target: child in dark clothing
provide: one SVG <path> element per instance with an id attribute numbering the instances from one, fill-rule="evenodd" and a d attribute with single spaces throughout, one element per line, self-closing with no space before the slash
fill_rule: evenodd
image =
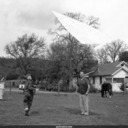
<path id="1" fill-rule="evenodd" d="M 34 83 L 31 76 L 27 76 L 27 80 L 25 85 L 24 94 L 24 100 L 23 100 L 25 108 L 25 115 L 28 116 L 29 116 L 29 112 L 33 101 L 34 93 L 35 95 L 35 90 Z"/>

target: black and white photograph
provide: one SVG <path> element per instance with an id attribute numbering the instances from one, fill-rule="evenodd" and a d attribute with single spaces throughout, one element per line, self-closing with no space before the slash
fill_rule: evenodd
<path id="1" fill-rule="evenodd" d="M 57 128 L 68 128 L 90 126 L 128 126 L 128 0 L 0 0 L 0 126 L 30 126 L 53 126 Z"/>

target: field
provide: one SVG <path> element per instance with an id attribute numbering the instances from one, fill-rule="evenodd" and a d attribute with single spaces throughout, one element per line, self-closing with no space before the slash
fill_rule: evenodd
<path id="1" fill-rule="evenodd" d="M 89 103 L 90 107 L 90 115 L 88 116 L 84 116 L 80 115 L 79 100 L 77 94 L 62 94 L 58 95 L 53 93 L 38 93 L 35 95 L 33 105 L 29 117 L 24 116 L 23 96 L 24 95 L 20 92 L 13 92 L 10 94 L 7 90 L 5 93 L 5 99 L 2 101 L 0 101 L 0 125 L 128 125 L 128 94 L 124 95 L 120 93 L 121 94 L 115 94 L 111 99 L 105 98 L 101 98 L 99 93 L 94 94 L 90 94 L 90 99 Z"/>

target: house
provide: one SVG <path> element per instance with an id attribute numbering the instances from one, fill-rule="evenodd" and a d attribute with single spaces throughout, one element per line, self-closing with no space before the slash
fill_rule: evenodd
<path id="1" fill-rule="evenodd" d="M 102 64 L 98 65 L 96 69 L 92 72 L 89 75 L 91 82 L 95 88 L 99 89 L 100 91 L 101 87 L 101 86 L 104 80 L 106 80 L 106 81 L 111 83 L 113 88 L 113 91 L 120 91 L 120 87 L 124 81 L 125 77 L 128 76 L 128 64 L 126 62 L 122 61 L 121 62 L 117 62 L 111 63 Z"/>
<path id="2" fill-rule="evenodd" d="M 19 87 L 19 84 L 26 81 L 26 80 L 22 78 L 23 79 L 10 80 L 6 80 L 5 83 L 5 87 Z"/>

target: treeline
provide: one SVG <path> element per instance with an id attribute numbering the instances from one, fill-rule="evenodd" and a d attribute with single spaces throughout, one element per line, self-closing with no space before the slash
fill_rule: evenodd
<path id="1" fill-rule="evenodd" d="M 29 73 L 31 73 L 36 83 L 37 80 L 40 88 L 41 89 L 43 89 L 51 91 L 51 90 L 56 91 L 58 90 L 58 83 L 61 78 L 63 80 L 63 84 L 61 84 L 60 89 L 60 91 L 69 91 L 69 85 L 70 77 L 72 77 L 73 73 L 73 68 L 71 69 L 70 65 L 68 66 L 67 61 L 68 60 L 66 60 L 62 62 L 61 59 L 58 59 L 56 60 L 52 58 L 53 60 L 48 59 L 44 58 L 35 58 L 31 59 L 31 70 L 29 70 Z M 7 79 L 5 80 L 12 80 L 23 79 L 25 75 L 21 70 L 17 63 L 16 59 L 4 58 L 0 58 L 0 65 L 1 69 L 0 76 L 1 78 L 4 77 Z M 69 62 L 72 66 L 74 63 L 70 61 Z M 96 63 L 94 60 L 93 65 Z M 89 70 L 90 65 L 87 67 Z M 92 63 L 91 60 L 90 63 Z M 67 66 L 65 66 L 66 64 Z"/>
<path id="2" fill-rule="evenodd" d="M 1 73 L 1 77 L 6 77 L 6 80 L 18 79 L 22 79 L 26 74 L 31 73 L 35 81 L 40 81 L 41 83 L 41 88 L 43 88 L 49 90 L 56 90 L 58 81 L 61 79 L 63 80 L 63 83 L 59 90 L 68 90 L 69 83 L 72 78 L 75 69 L 76 70 L 78 71 L 83 70 L 88 73 L 91 69 L 91 68 L 97 65 L 97 61 L 94 56 L 92 47 L 88 45 L 83 45 L 78 42 L 75 38 L 70 35 L 66 35 L 66 36 L 75 41 L 66 41 L 52 42 L 48 50 L 45 47 L 45 42 L 43 39 L 39 39 L 35 34 L 29 35 L 26 34 L 21 37 L 18 38 L 15 42 L 8 44 L 5 48 L 6 53 L 12 56 L 10 57 L 12 58 L 1 58 L 0 63 L 1 61 L 0 65 L 3 70 Z"/>
<path id="3" fill-rule="evenodd" d="M 64 83 L 62 87 L 65 90 L 69 84 L 69 82 L 72 78 L 74 71 L 75 70 L 79 71 L 78 72 L 82 70 L 86 73 L 92 71 L 92 68 L 97 66 L 99 62 L 100 63 L 108 63 L 122 60 L 127 61 L 128 55 L 128 51 L 127 53 L 128 46 L 122 41 L 118 39 L 111 42 L 107 44 L 101 49 L 97 51 L 94 50 L 94 46 L 89 45 L 85 44 L 82 44 L 74 37 L 68 32 L 66 30 L 58 20 L 56 18 L 56 28 L 54 29 L 50 29 L 48 33 L 50 37 L 51 35 L 53 39 L 48 49 L 46 46 L 46 43 L 45 38 L 39 38 L 37 35 L 33 34 L 25 34 L 20 37 L 19 37 L 15 40 L 17 41 L 11 42 L 5 46 L 6 55 L 7 54 L 12 58 L 0 58 L 0 78 L 5 77 L 9 80 L 14 79 L 19 79 L 23 78 L 26 74 L 31 73 L 35 81 L 43 81 L 42 88 L 51 88 L 56 89 L 57 82 L 61 79 L 65 82 Z M 90 26 L 96 29 L 98 29 L 100 24 L 99 22 L 99 18 L 96 18 L 92 16 L 87 17 L 78 13 L 68 13 L 64 14 L 82 22 L 84 22 Z"/>
<path id="4" fill-rule="evenodd" d="M 78 44 L 76 44 L 80 46 L 77 49 L 76 46 L 72 44 L 58 43 L 52 43 L 50 47 L 50 50 L 47 51 L 47 55 L 45 52 L 45 56 L 40 57 L 31 57 L 31 59 L 28 55 L 27 57 L 24 56 L 16 58 L 0 58 L 0 69 L 1 67 L 0 78 L 5 77 L 8 79 L 16 79 L 24 77 L 27 73 L 31 73 L 34 77 L 35 80 L 42 80 L 46 79 L 51 82 L 52 82 L 55 80 L 63 79 L 66 80 L 70 79 L 72 76 L 75 69 L 79 70 L 77 71 L 84 70 L 85 72 L 89 72 L 93 66 L 94 67 L 98 63 L 96 59 L 94 57 L 91 50 L 92 50 L 90 46 Z"/>

